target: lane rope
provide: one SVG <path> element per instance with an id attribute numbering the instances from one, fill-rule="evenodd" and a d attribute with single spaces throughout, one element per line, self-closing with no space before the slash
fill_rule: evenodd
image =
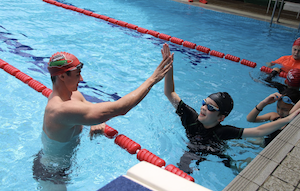
<path id="1" fill-rule="evenodd" d="M 212 56 L 215 56 L 220 58 L 224 58 L 241 64 L 247 66 L 254 68 L 258 65 L 254 62 L 244 59 L 240 59 L 240 58 L 229 54 L 225 54 L 200 45 L 197 46 L 197 44 L 175 37 L 155 31 L 146 29 L 133 24 L 111 18 L 107 16 L 98 14 L 91 11 L 80 8 L 74 6 L 61 3 L 54 0 L 42 0 L 45 2 L 62 8 L 80 13 L 99 19 L 124 27 L 131 29 L 144 34 L 149 34 L 157 38 L 177 44 L 191 49 L 195 49 L 199 51 L 203 52 Z"/>

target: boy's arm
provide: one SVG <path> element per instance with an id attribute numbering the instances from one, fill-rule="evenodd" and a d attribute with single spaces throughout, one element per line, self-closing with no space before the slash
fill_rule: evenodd
<path id="1" fill-rule="evenodd" d="M 253 109 L 247 116 L 247 121 L 252 122 L 258 122 L 263 121 L 270 120 L 271 116 L 270 115 L 258 116 L 258 114 L 262 111 L 265 106 L 273 103 L 279 100 L 281 96 L 282 95 L 276 92 L 267 97 L 257 105 L 253 108 Z"/>
<path id="2" fill-rule="evenodd" d="M 251 128 L 246 128 L 244 129 L 242 137 L 244 138 L 247 137 L 261 137 L 267 135 L 268 135 L 283 127 L 289 123 L 299 114 L 300 110 L 300 109 L 299 109 L 295 111 L 295 112 L 284 118 L 281 118 L 275 121 L 268 123 L 266 123 L 257 127 Z"/>
<path id="3" fill-rule="evenodd" d="M 173 68 L 171 68 L 167 73 L 165 77 L 164 93 L 174 107 L 176 110 L 181 99 L 175 91 L 173 75 Z M 162 50 L 162 54 L 163 58 L 166 57 L 167 57 L 171 54 L 170 51 L 169 46 L 165 46 Z M 172 54 L 172 61 L 174 58 L 174 54 Z"/>

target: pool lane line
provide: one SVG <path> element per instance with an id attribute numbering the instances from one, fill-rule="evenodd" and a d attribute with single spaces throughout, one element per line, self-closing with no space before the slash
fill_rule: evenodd
<path id="1" fill-rule="evenodd" d="M 269 74 L 273 71 L 273 69 L 265 66 L 262 66 L 260 69 L 261 71 L 266 73 Z M 281 78 L 286 78 L 287 76 L 287 72 L 281 71 L 278 76 L 283 77 Z"/>
<path id="2" fill-rule="evenodd" d="M 173 37 L 169 35 L 155 31 L 146 29 L 133 24 L 111 18 L 107 16 L 98 14 L 91 11 L 80 8 L 74 6 L 61 3 L 54 0 L 42 0 L 45 2 L 66 9 L 78 12 L 95 18 L 104 20 L 114 24 L 134 30 L 135 30 L 141 33 L 148 34 L 149 34 L 157 38 L 177 44 L 191 49 L 195 49 L 199 51 L 203 52 L 212 56 L 215 56 L 220 58 L 224 58 L 250 67 L 255 68 L 257 64 L 254 62 L 244 59 L 241 60 L 240 58 L 229 54 L 225 54 L 200 45 L 197 46 L 196 44 L 176 37 Z"/>
<path id="3" fill-rule="evenodd" d="M 22 72 L 18 69 L 4 61 L 5 60 L 0 59 L 0 68 L 4 70 L 6 72 L 20 80 L 38 92 L 43 93 L 41 94 L 47 97 L 52 93 L 52 90 L 48 88 L 44 85 L 38 81 L 33 79 L 33 78 Z"/>
<path id="4" fill-rule="evenodd" d="M 141 145 L 122 134 L 118 135 L 118 131 L 111 127 L 106 124 L 104 134 L 107 138 L 114 139 L 115 137 L 115 144 L 119 145 L 120 147 L 124 149 L 131 154 L 137 154 L 137 159 L 141 161 L 146 161 L 152 164 L 165 169 L 166 170 L 190 181 L 194 182 L 194 178 L 181 170 L 177 167 L 171 164 L 165 167 L 166 163 L 165 161 L 157 156 L 146 149 L 141 149 Z M 5 60 L 0 59 L 0 68 L 9 74 L 15 77 L 35 90 L 43 95 L 48 98 L 52 92 L 52 90 L 48 88 L 44 85 L 38 81 L 34 79 L 28 75 L 20 71 L 20 70 L 4 61 Z"/>

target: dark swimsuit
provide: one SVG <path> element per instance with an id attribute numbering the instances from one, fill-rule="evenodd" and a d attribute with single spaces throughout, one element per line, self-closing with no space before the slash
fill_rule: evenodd
<path id="1" fill-rule="evenodd" d="M 189 151 L 184 154 L 181 158 L 179 165 L 178 163 L 180 169 L 188 173 L 192 172 L 189 165 L 192 160 L 197 160 L 196 164 L 206 159 L 200 156 L 205 156 L 209 154 L 213 154 L 218 156 L 221 158 L 227 158 L 228 160 L 224 162 L 227 167 L 230 162 L 227 155 L 223 154 L 226 148 L 226 144 L 223 140 L 236 139 L 240 139 L 243 133 L 244 128 L 238 128 L 233 126 L 227 125 L 223 125 L 219 124 L 214 127 L 208 129 L 204 128 L 203 124 L 198 120 L 198 113 L 194 109 L 187 105 L 181 100 L 176 111 L 180 118 L 181 118 L 182 124 L 185 128 L 187 136 L 190 141 L 187 146 Z"/>
<path id="2" fill-rule="evenodd" d="M 278 130 L 277 130 L 274 132 L 266 136 L 265 135 L 264 142 L 264 146 L 266 147 L 279 133 L 283 130 L 280 129 Z M 281 117 L 278 117 L 273 120 L 274 121 L 275 121 Z"/>
<path id="3" fill-rule="evenodd" d="M 61 169 L 58 169 L 54 172 L 50 172 L 45 165 L 41 163 L 41 160 L 43 153 L 42 149 L 36 156 L 33 162 L 33 178 L 38 181 L 41 180 L 46 181 L 50 181 L 54 183 L 55 184 L 67 184 L 65 183 L 71 179 L 67 176 L 71 173 L 67 173 L 68 170 L 69 172 L 70 167 Z"/>

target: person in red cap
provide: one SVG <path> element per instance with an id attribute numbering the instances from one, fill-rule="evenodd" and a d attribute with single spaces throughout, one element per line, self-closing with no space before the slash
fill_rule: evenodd
<path id="1" fill-rule="evenodd" d="M 292 54 L 293 55 L 283 56 L 276 60 L 271 62 L 272 63 L 267 63 L 267 65 L 271 65 L 272 66 L 276 64 L 278 64 L 282 65 L 281 71 L 287 72 L 291 69 L 296 68 L 300 69 L 300 38 L 297 38 L 294 42 L 292 48 Z"/>
<path id="2" fill-rule="evenodd" d="M 289 70 L 289 71 L 285 80 L 285 82 L 289 88 L 291 88 L 299 90 L 300 84 L 300 69 L 296 68 L 297 69 L 293 69 Z"/>
<path id="3" fill-rule="evenodd" d="M 281 71 L 288 72 L 289 70 L 297 68 L 300 69 L 300 37 L 294 41 L 292 48 L 292 54 L 293 55 L 283 56 L 276 60 L 271 62 L 268 62 L 267 65 L 268 67 L 278 64 L 282 65 L 282 68 L 275 67 L 273 70 L 265 80 L 267 82 L 271 82 L 274 77 L 278 75 Z"/>
<path id="4" fill-rule="evenodd" d="M 287 85 L 294 87 L 295 89 L 299 89 L 300 85 L 300 70 L 296 69 L 294 69 L 288 72 L 287 77 L 285 81 Z M 300 108 L 300 101 L 298 101 L 294 107 L 290 110 L 290 114 L 294 112 L 295 111 Z"/>
<path id="5" fill-rule="evenodd" d="M 48 67 L 53 85 L 53 91 L 50 95 L 45 109 L 42 136 L 43 148 L 34 161 L 33 173 L 35 178 L 41 183 L 46 185 L 50 190 L 66 190 L 65 182 L 68 180 L 68 174 L 66 173 L 69 169 L 71 164 L 71 158 L 73 155 L 74 149 L 79 143 L 78 137 L 84 126 L 91 126 L 90 135 L 92 136 L 97 133 L 103 133 L 105 127 L 104 123 L 110 119 L 117 116 L 124 115 L 139 103 L 148 93 L 153 86 L 164 78 L 165 74 L 171 69 L 173 60 L 171 57 L 164 57 L 152 75 L 141 84 L 138 88 L 117 100 L 113 102 L 92 103 L 87 101 L 81 93 L 77 90 L 79 82 L 83 80 L 81 73 L 83 66 L 79 59 L 72 54 L 65 52 L 57 52 L 49 59 Z M 168 46 L 166 43 L 163 47 Z"/>
<path id="6" fill-rule="evenodd" d="M 275 81 L 270 80 L 266 80 L 266 82 L 268 82 L 267 86 L 275 88 L 277 88 L 280 94 L 281 93 L 286 89 L 289 88 L 294 89 L 298 91 L 299 91 L 300 85 L 300 69 L 296 68 L 288 71 L 287 76 L 284 82 L 285 84 L 280 83 Z"/>

